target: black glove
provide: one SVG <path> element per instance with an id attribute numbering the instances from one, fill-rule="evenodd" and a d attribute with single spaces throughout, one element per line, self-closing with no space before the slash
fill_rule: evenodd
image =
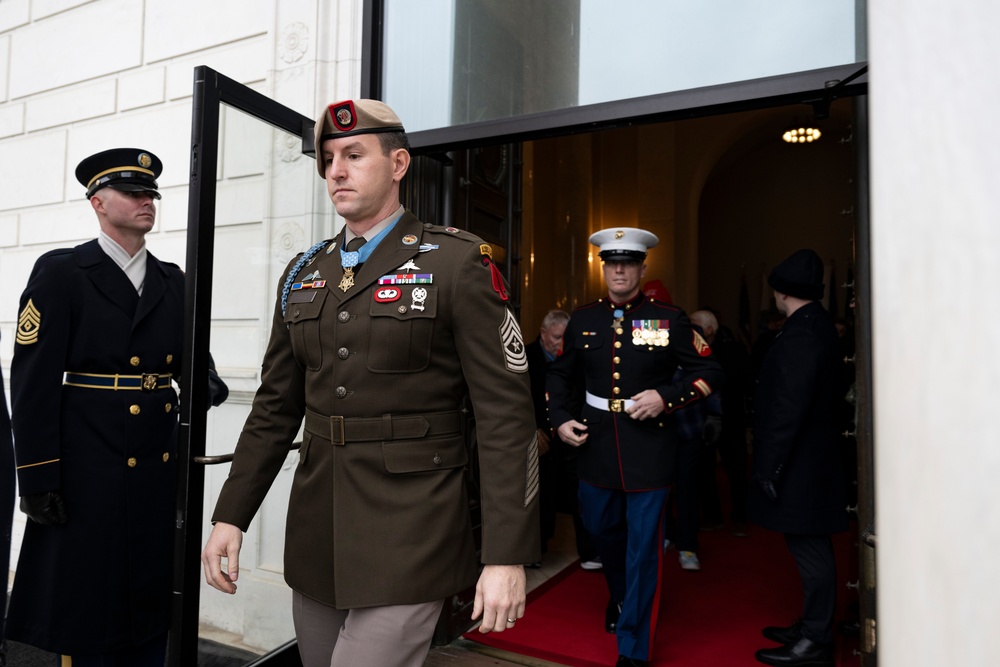
<path id="1" fill-rule="evenodd" d="M 778 495 L 774 481 L 764 477 L 758 476 L 754 476 L 754 480 L 758 485 L 766 497 L 772 501 L 777 501 Z"/>
<path id="2" fill-rule="evenodd" d="M 722 423 L 721 416 L 712 414 L 707 416 L 703 428 L 702 435 L 704 442 L 708 445 L 715 445 L 720 439 L 722 431 Z"/>
<path id="3" fill-rule="evenodd" d="M 41 525 L 49 526 L 66 524 L 68 520 L 68 515 L 63 497 L 57 490 L 35 494 L 24 495 L 20 499 L 20 510 L 32 520 Z"/>

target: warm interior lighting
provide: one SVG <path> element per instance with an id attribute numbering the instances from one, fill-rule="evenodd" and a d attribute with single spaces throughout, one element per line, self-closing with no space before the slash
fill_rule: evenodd
<path id="1" fill-rule="evenodd" d="M 820 129 L 809 127 L 799 127 L 786 130 L 782 136 L 783 140 L 788 143 L 810 143 L 819 139 L 821 135 Z"/>

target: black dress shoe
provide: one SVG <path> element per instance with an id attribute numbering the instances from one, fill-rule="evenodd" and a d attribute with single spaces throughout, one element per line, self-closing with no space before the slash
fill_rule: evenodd
<path id="1" fill-rule="evenodd" d="M 834 667 L 834 644 L 821 644 L 801 636 L 796 643 L 772 649 L 761 649 L 755 652 L 755 656 L 758 661 L 770 665 L 780 667 L 792 667 L 813 666 Z"/>
<path id="2" fill-rule="evenodd" d="M 621 603 L 616 603 L 612 600 L 610 600 L 606 608 L 605 623 L 605 628 L 607 632 L 612 634 L 616 633 L 617 624 L 621 611 Z"/>
<path id="3" fill-rule="evenodd" d="M 648 661 L 619 655 L 618 659 L 616 663 L 616 667 L 648 667 Z"/>
<path id="4" fill-rule="evenodd" d="M 765 627 L 762 631 L 762 635 L 769 640 L 783 644 L 792 644 L 798 641 L 801 636 L 801 619 L 797 619 L 794 623 L 787 627 L 771 626 Z"/>

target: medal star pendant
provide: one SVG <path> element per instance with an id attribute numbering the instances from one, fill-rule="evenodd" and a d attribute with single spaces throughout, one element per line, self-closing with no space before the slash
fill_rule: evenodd
<path id="1" fill-rule="evenodd" d="M 619 317 L 615 319 L 614 319 L 611 325 L 611 329 L 615 330 L 621 327 L 623 321 L 623 317 Z"/>
<path id="2" fill-rule="evenodd" d="M 354 284 L 354 275 L 352 267 L 344 267 L 344 274 L 339 284 L 339 288 L 344 292 L 348 291 Z"/>

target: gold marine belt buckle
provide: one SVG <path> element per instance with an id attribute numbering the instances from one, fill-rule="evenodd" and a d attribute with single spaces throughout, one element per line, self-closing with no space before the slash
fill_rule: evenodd
<path id="1" fill-rule="evenodd" d="M 142 391 L 153 391 L 157 389 L 158 383 L 158 374 L 142 374 L 141 379 L 142 377 L 141 387 Z"/>
<path id="2" fill-rule="evenodd" d="M 609 411 L 617 413 L 623 412 L 625 404 L 624 399 L 609 399 Z"/>

